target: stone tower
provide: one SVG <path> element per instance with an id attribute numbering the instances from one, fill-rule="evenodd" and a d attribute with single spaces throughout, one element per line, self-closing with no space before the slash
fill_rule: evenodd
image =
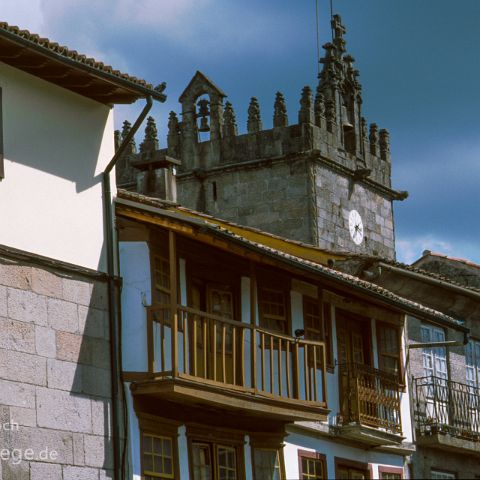
<path id="1" fill-rule="evenodd" d="M 332 18 L 333 41 L 324 45 L 325 54 L 321 61 L 323 66 L 314 96 L 310 87 L 306 85 L 301 92 L 297 123 L 289 124 L 285 101 L 281 92 L 276 93 L 273 116 L 273 128 L 264 130 L 258 101 L 253 97 L 248 108 L 247 134 L 238 135 L 234 110 L 229 102 L 224 103 L 225 94 L 201 72 L 197 72 L 179 99 L 182 107 L 182 122 L 172 111 L 169 122 L 168 148 L 158 152 L 181 161 L 176 175 L 179 203 L 183 205 L 221 218 L 331 250 L 349 251 L 394 258 L 395 252 L 392 201 L 406 198 L 406 193 L 391 189 L 391 169 L 389 133 L 373 124 L 368 127 L 362 112 L 361 88 L 353 57 L 346 53 L 344 36 L 345 29 L 338 14 Z M 136 182 L 136 189 L 144 193 L 140 182 Z"/>

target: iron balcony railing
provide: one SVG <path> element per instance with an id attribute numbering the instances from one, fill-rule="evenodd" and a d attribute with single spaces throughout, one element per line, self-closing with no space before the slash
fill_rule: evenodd
<path id="1" fill-rule="evenodd" d="M 363 364 L 350 363 L 339 365 L 340 397 L 340 408 L 341 412 L 338 421 L 339 425 L 345 425 L 355 423 L 385 430 L 397 434 L 402 434 L 400 405 L 401 395 L 401 386 L 396 376 Z"/>
<path id="2" fill-rule="evenodd" d="M 154 377 L 181 378 L 222 388 L 255 394 L 276 399 L 296 400 L 304 404 L 326 408 L 326 352 L 325 343 L 300 339 L 266 330 L 261 328 L 184 306 L 178 306 L 172 311 L 171 305 L 156 305 L 147 308 L 148 371 Z"/>
<path id="3" fill-rule="evenodd" d="M 437 433 L 448 434 L 458 437 L 479 441 L 480 437 L 480 393 L 479 388 L 433 376 L 414 378 L 415 406 L 415 418 L 417 432 L 421 435 L 429 435 Z"/>

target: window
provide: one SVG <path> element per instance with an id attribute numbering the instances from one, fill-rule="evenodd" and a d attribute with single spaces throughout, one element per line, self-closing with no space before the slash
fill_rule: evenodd
<path id="1" fill-rule="evenodd" d="M 236 480 L 240 478 L 238 460 L 238 456 L 237 447 L 227 444 L 211 442 L 192 441 L 191 446 L 192 474 L 193 480 Z"/>
<path id="2" fill-rule="evenodd" d="M 174 467 L 173 442 L 171 437 L 153 435 L 145 433 L 142 436 L 143 444 L 142 467 L 143 475 L 145 480 L 164 479 L 174 479 Z"/>
<path id="3" fill-rule="evenodd" d="M 448 376 L 447 370 L 446 347 L 439 347 L 437 348 L 424 348 L 422 352 L 423 361 L 424 375 L 428 377 L 433 376 L 446 380 Z M 421 327 L 421 339 L 422 343 L 437 342 L 445 342 L 445 334 L 444 330 L 430 325 L 423 324 Z"/>
<path id="4" fill-rule="evenodd" d="M 300 450 L 298 451 L 299 459 L 299 471 L 301 480 L 322 480 L 328 478 L 327 474 L 326 465 L 326 456 L 315 452 L 311 452 Z"/>
<path id="5" fill-rule="evenodd" d="M 432 469 L 431 472 L 431 477 L 432 479 L 441 480 L 446 480 L 455 479 L 456 477 L 455 473 L 441 471 Z"/>
<path id="6" fill-rule="evenodd" d="M 283 290 L 273 288 L 261 287 L 259 289 L 259 303 L 260 319 L 259 323 L 261 327 L 271 330 L 283 333 L 288 333 L 288 317 L 287 310 L 288 306 L 286 296 L 286 292 Z"/>
<path id="7" fill-rule="evenodd" d="M 154 299 L 155 303 L 164 304 L 169 304 L 170 300 L 170 278 L 169 259 L 159 254 L 153 254 L 153 267 Z"/>
<path id="8" fill-rule="evenodd" d="M 359 462 L 343 459 L 335 458 L 335 465 L 336 473 L 335 478 L 342 480 L 365 480 L 371 478 L 368 464 L 364 464 Z"/>
<path id="9" fill-rule="evenodd" d="M 379 476 L 380 480 L 401 480 L 403 477 L 403 469 L 401 468 L 395 467 L 379 466 Z"/>
<path id="10" fill-rule="evenodd" d="M 309 340 L 320 341 L 325 341 L 326 355 L 327 365 L 333 367 L 332 357 L 331 330 L 331 305 L 310 297 L 304 296 L 303 309 L 305 334 L 305 338 Z"/>
<path id="11" fill-rule="evenodd" d="M 282 463 L 281 452 L 279 449 L 253 448 L 253 473 L 254 480 L 283 480 L 284 476 L 282 474 Z"/>
<path id="12" fill-rule="evenodd" d="M 480 341 L 474 340 L 470 340 L 465 348 L 466 370 L 466 383 L 471 387 L 476 388 L 480 388 Z"/>
<path id="13" fill-rule="evenodd" d="M 395 325 L 383 322 L 377 322 L 377 341 L 378 351 L 379 369 L 392 374 L 396 376 L 402 384 L 403 383 L 401 352 L 401 339 L 400 328 Z"/>

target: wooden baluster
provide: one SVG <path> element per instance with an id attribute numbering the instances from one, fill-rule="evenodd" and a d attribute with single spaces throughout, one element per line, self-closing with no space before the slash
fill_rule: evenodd
<path id="1" fill-rule="evenodd" d="M 316 345 L 313 345 L 313 394 L 313 398 L 310 400 L 317 401 L 317 349 Z"/>
<path id="2" fill-rule="evenodd" d="M 326 375 L 327 377 L 326 364 L 326 345 L 324 342 L 322 345 L 322 355 L 323 359 L 322 364 L 322 402 L 326 403 L 327 401 L 327 380 Z"/>
<path id="3" fill-rule="evenodd" d="M 161 370 L 162 372 L 166 370 L 165 357 L 165 328 L 164 323 L 162 318 L 162 322 L 160 324 L 160 339 L 161 359 Z M 165 313 L 162 309 L 162 316 Z"/>
<path id="4" fill-rule="evenodd" d="M 172 345 L 171 349 L 172 353 L 172 377 L 176 377 L 178 374 L 178 325 L 177 302 L 177 276 L 176 253 L 176 240 L 175 233 L 170 230 L 169 233 L 169 255 L 170 277 L 170 312 L 172 324 Z"/>
<path id="5" fill-rule="evenodd" d="M 293 368 L 293 378 L 294 386 L 293 390 L 294 398 L 298 399 L 301 396 L 299 395 L 300 389 L 300 383 L 299 360 L 299 345 L 297 340 L 294 345 L 292 366 Z"/>
<path id="6" fill-rule="evenodd" d="M 274 345 L 273 336 L 270 335 L 270 393 L 274 395 Z"/>
<path id="7" fill-rule="evenodd" d="M 153 311 L 149 310 L 151 311 L 147 311 L 147 345 L 148 367 L 148 373 L 153 376 L 154 370 L 154 333 L 153 322 Z"/>
<path id="8" fill-rule="evenodd" d="M 257 389 L 257 368 L 256 364 L 257 350 L 257 332 L 256 328 L 257 322 L 257 287 L 255 265 L 254 261 L 250 261 L 250 321 L 252 328 L 250 335 L 251 335 L 250 344 L 251 368 L 251 376 L 252 388 Z"/>
<path id="9" fill-rule="evenodd" d="M 197 315 L 193 315 L 193 330 L 192 334 L 193 340 L 192 338 L 193 345 L 191 346 L 191 350 L 193 353 L 193 374 L 195 377 L 198 376 L 197 367 L 197 352 L 198 354 L 197 345 Z"/>
<path id="10" fill-rule="evenodd" d="M 291 391 L 290 380 L 291 382 L 290 375 L 290 343 L 287 339 L 286 344 L 286 375 L 287 397 L 291 399 Z"/>
<path id="11" fill-rule="evenodd" d="M 188 347 L 187 340 L 188 330 L 185 312 L 180 312 L 181 324 L 183 327 L 183 357 L 184 373 L 190 374 L 191 373 L 189 369 L 187 369 L 187 353 Z"/>
<path id="12" fill-rule="evenodd" d="M 207 352 L 208 348 L 207 339 L 207 320 L 205 317 L 201 317 L 202 326 L 203 344 L 203 375 L 206 380 L 207 377 Z"/>
<path id="13" fill-rule="evenodd" d="M 262 383 L 261 381 L 262 386 L 262 390 L 265 391 L 265 348 L 264 333 L 262 332 L 260 333 L 261 339 L 261 377 Z"/>
<path id="14" fill-rule="evenodd" d="M 223 382 L 224 383 L 226 383 L 226 326 L 224 323 L 222 326 L 222 368 L 223 376 L 222 374 Z"/>
<path id="15" fill-rule="evenodd" d="M 241 381 L 241 386 L 245 386 L 245 342 L 244 338 L 245 330 L 244 328 L 241 328 L 241 336 L 240 343 L 241 341 L 240 360 L 240 365 L 241 371 L 240 375 Z"/>
<path id="16" fill-rule="evenodd" d="M 216 381 L 217 379 L 217 347 L 217 341 L 216 343 L 217 337 L 217 329 L 216 322 L 214 319 L 212 322 L 212 333 L 212 340 L 213 362 L 213 380 Z"/>
<path id="17" fill-rule="evenodd" d="M 311 393 L 310 382 L 310 378 L 308 366 L 308 346 L 306 343 L 304 346 L 304 370 L 305 392 L 305 398 L 306 400 L 310 400 Z"/>
<path id="18" fill-rule="evenodd" d="M 282 367 L 282 360 L 283 362 L 282 355 L 282 339 L 278 338 L 278 368 L 279 388 L 279 396 L 282 396 L 283 385 L 283 381 L 282 376 L 283 376 Z"/>
<path id="19" fill-rule="evenodd" d="M 233 327 L 232 328 L 232 368 L 233 384 L 236 385 L 236 337 L 237 327 L 235 326 Z"/>

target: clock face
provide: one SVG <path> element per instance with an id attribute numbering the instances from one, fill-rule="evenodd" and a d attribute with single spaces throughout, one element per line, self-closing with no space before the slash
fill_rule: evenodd
<path id="1" fill-rule="evenodd" d="M 362 243 L 364 234 L 363 227 L 363 223 L 360 214 L 355 210 L 351 210 L 349 216 L 349 228 L 350 234 L 352 239 L 356 245 L 360 245 Z"/>

